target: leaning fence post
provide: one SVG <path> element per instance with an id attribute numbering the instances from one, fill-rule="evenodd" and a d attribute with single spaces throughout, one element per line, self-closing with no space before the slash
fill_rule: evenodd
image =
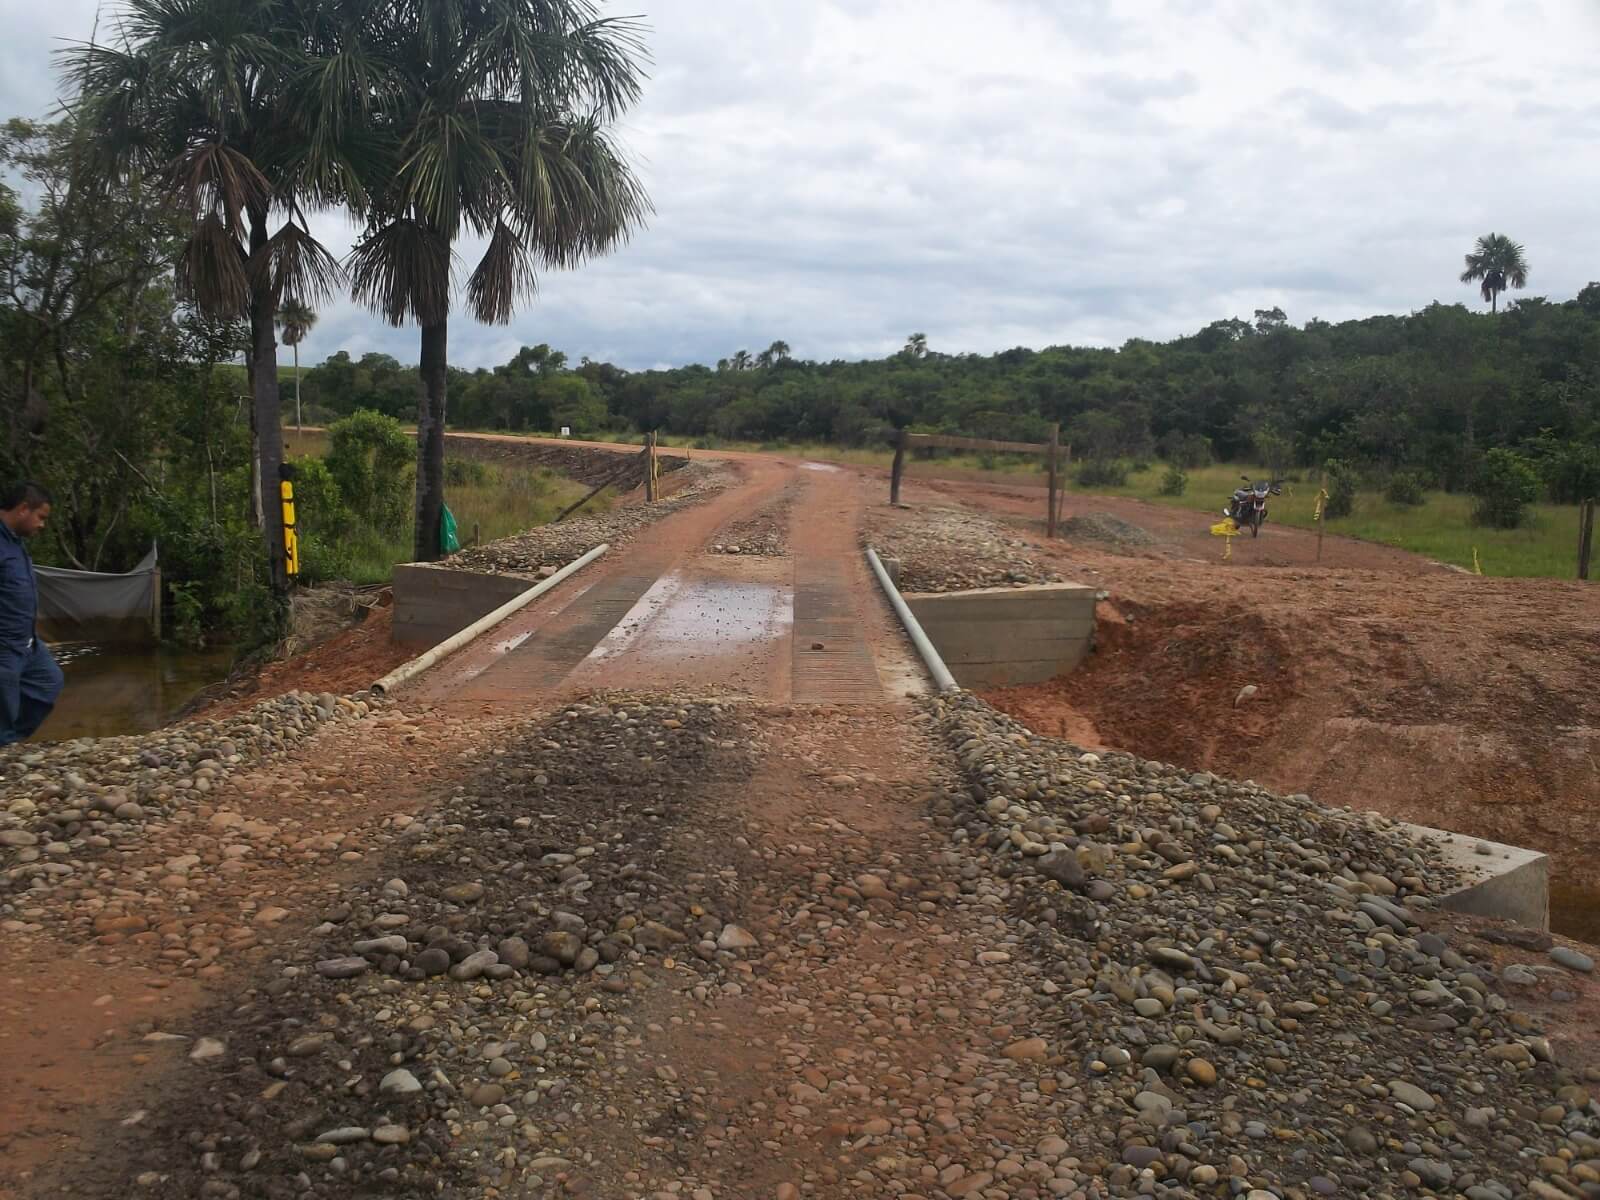
<path id="1" fill-rule="evenodd" d="M 1052 424 L 1051 434 L 1047 452 L 1048 464 L 1048 488 L 1047 537 L 1053 540 L 1057 535 L 1058 461 L 1060 423 Z"/>
<path id="2" fill-rule="evenodd" d="M 1591 497 L 1580 506 L 1579 517 L 1579 538 L 1577 579 L 1586 581 L 1589 577 L 1592 553 L 1596 499 Z"/>
<path id="3" fill-rule="evenodd" d="M 907 431 L 903 428 L 897 431 L 895 443 L 895 452 L 891 472 L 891 486 L 890 505 L 898 505 L 900 501 L 900 496 L 907 442 Z"/>

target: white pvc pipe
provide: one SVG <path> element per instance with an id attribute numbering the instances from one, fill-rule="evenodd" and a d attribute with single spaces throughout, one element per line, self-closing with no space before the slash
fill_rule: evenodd
<path id="1" fill-rule="evenodd" d="M 602 543 L 532 587 L 373 683 L 370 689 L 381 694 L 390 691 L 433 665 L 561 583 L 582 568 L 608 551 L 609 543 Z"/>
<path id="2" fill-rule="evenodd" d="M 938 652 L 892 581 L 874 549 L 868 546 L 866 556 L 881 586 L 924 662 L 938 689 L 942 692 L 961 690 Z"/>

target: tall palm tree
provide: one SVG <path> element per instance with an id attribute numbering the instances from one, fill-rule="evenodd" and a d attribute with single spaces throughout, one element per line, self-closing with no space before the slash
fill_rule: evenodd
<path id="1" fill-rule="evenodd" d="M 750 368 L 752 364 L 752 358 L 750 354 L 747 350 L 742 349 L 734 353 L 731 359 L 731 365 L 733 370 L 738 371 L 742 371 Z"/>
<path id="2" fill-rule="evenodd" d="M 771 344 L 766 352 L 770 362 L 781 362 L 789 358 L 791 353 L 791 348 L 787 342 L 780 339 Z"/>
<path id="3" fill-rule="evenodd" d="M 74 46 L 62 54 L 69 78 L 81 90 L 84 125 L 94 130 L 94 167 L 104 180 L 127 187 L 162 187 L 189 225 L 177 272 L 181 292 L 207 316 L 248 319 L 252 335 L 247 356 L 262 528 L 271 584 L 281 591 L 287 583 L 279 490 L 282 444 L 275 334 L 275 315 L 283 299 L 307 301 L 330 296 L 340 276 L 337 262 L 309 231 L 307 211 L 343 201 L 359 208 L 365 199 L 344 136 L 380 95 L 361 63 L 360 34 L 378 0 L 126 0 L 110 19 L 116 33 L 107 41 Z"/>
<path id="4" fill-rule="evenodd" d="M 284 302 L 277 313 L 276 322 L 284 343 L 293 348 L 295 376 L 295 412 L 297 433 L 302 430 L 301 385 L 302 380 L 298 356 L 299 345 L 317 324 L 318 314 L 302 301 L 289 300 Z"/>
<path id="5" fill-rule="evenodd" d="M 587 0 L 390 0 L 369 35 L 383 50 L 392 92 L 400 100 L 379 124 L 378 149 L 390 164 L 383 187 L 372 192 L 368 227 L 349 260 L 355 296 L 396 326 L 414 319 L 420 327 L 418 447 L 413 555 L 421 562 L 439 558 L 444 482 L 448 325 L 453 287 L 454 244 L 464 233 L 486 237 L 488 246 L 466 282 L 468 312 L 483 322 L 504 323 L 535 285 L 537 267 L 572 267 L 624 240 L 648 213 L 648 201 L 610 133 L 610 125 L 639 97 L 643 52 L 636 26 L 627 20 L 598 18 Z"/>
<path id="6" fill-rule="evenodd" d="M 1465 254 L 1465 269 L 1460 277 L 1462 283 L 1479 282 L 1482 299 L 1491 303 L 1492 311 L 1497 312 L 1497 296 L 1509 288 L 1521 289 L 1526 286 L 1528 270 L 1523 247 L 1506 236 L 1493 232 L 1478 238 L 1473 252 Z"/>
<path id="7" fill-rule="evenodd" d="M 928 354 L 927 338 L 924 332 L 915 332 L 908 337 L 903 352 L 907 357 L 916 358 L 923 358 Z"/>

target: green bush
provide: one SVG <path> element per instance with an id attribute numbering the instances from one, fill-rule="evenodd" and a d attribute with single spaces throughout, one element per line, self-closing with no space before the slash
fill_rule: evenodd
<path id="1" fill-rule="evenodd" d="M 1160 494 L 1164 496 L 1182 496 L 1186 491 L 1188 479 L 1186 474 L 1175 465 L 1169 467 L 1163 476 L 1159 489 Z"/>
<path id="2" fill-rule="evenodd" d="M 1541 480 L 1532 462 L 1522 455 L 1504 448 L 1495 448 L 1484 454 L 1471 490 L 1476 499 L 1473 511 L 1474 523 L 1495 528 L 1508 529 L 1518 528 L 1524 521 L 1527 507 L 1538 499 L 1541 489 Z"/>
<path id="3" fill-rule="evenodd" d="M 1325 464 L 1329 497 L 1324 506 L 1325 518 L 1334 519 L 1349 516 L 1353 511 L 1358 490 L 1358 476 L 1353 466 L 1345 460 L 1330 457 Z"/>
<path id="4" fill-rule="evenodd" d="M 1120 487 L 1126 485 L 1129 473 L 1128 465 L 1120 459 L 1090 459 L 1082 463 L 1078 468 L 1075 475 L 1076 482 L 1082 487 Z"/>
<path id="5" fill-rule="evenodd" d="M 1562 444 L 1547 436 L 1537 440 L 1535 448 L 1540 452 L 1538 467 L 1551 502 L 1561 504 L 1577 504 L 1589 498 L 1600 497 L 1600 444 L 1572 441 Z"/>
<path id="6" fill-rule="evenodd" d="M 329 429 L 330 445 L 325 462 L 347 505 L 356 518 L 389 535 L 402 531 L 410 517 L 411 469 L 415 454 L 415 442 L 396 419 L 364 408 L 336 423 Z"/>
<path id="7" fill-rule="evenodd" d="M 1209 465 L 1213 460 L 1213 449 L 1210 439 L 1198 433 L 1182 433 L 1172 430 L 1163 435 L 1157 443 L 1157 453 L 1163 460 L 1176 467 L 1187 470 Z"/>
<path id="8" fill-rule="evenodd" d="M 489 465 L 473 460 L 447 458 L 445 464 L 445 481 L 447 486 L 455 487 L 488 485 L 497 473 Z"/>
<path id="9" fill-rule="evenodd" d="M 1384 497 L 1392 504 L 1409 507 L 1421 506 L 1425 501 L 1425 492 L 1423 479 L 1417 472 L 1401 471 L 1391 476 L 1385 488 Z"/>

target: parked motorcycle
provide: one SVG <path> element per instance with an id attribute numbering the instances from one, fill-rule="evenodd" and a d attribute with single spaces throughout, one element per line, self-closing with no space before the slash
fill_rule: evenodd
<path id="1" fill-rule="evenodd" d="M 1243 476 L 1246 487 L 1234 490 L 1229 504 L 1223 511 L 1224 515 L 1234 521 L 1241 529 L 1250 528 L 1253 537 L 1258 537 L 1261 526 L 1266 520 L 1268 495 L 1282 495 L 1282 481 L 1251 481 L 1248 476 Z"/>

